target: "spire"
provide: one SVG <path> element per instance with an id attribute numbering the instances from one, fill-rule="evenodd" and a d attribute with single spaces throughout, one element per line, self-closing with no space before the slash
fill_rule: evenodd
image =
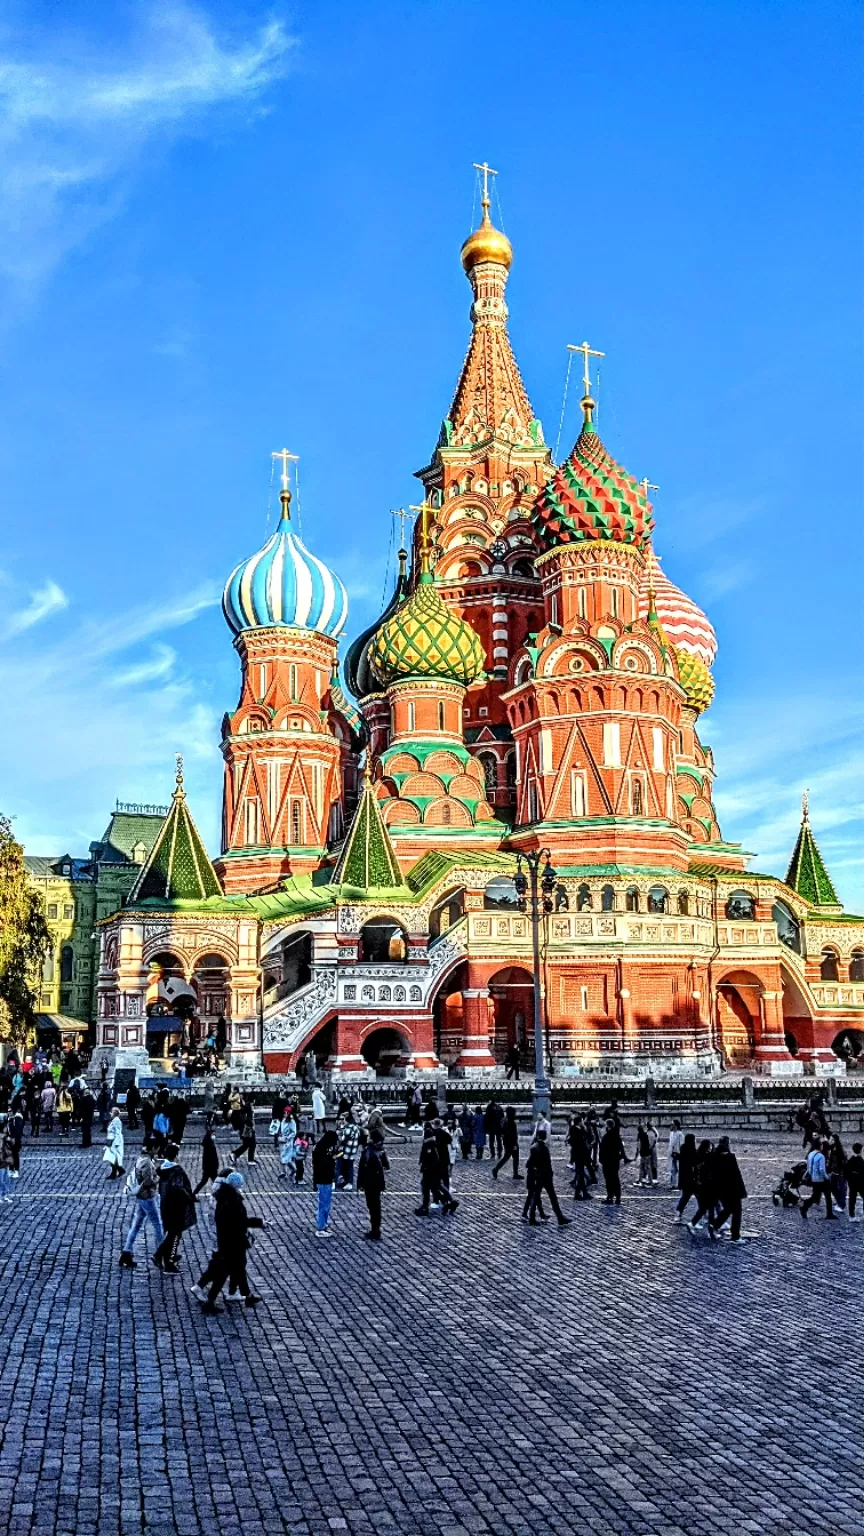
<path id="1" fill-rule="evenodd" d="M 603 358 L 605 353 L 591 348 L 587 341 L 577 345 L 568 344 L 568 351 L 583 353 L 583 396 L 580 403 L 583 412 L 584 430 L 593 431 L 593 413 L 596 407 L 596 401 L 592 398 L 590 372 L 590 357 Z"/>
<path id="2" fill-rule="evenodd" d="M 482 220 L 462 246 L 462 262 L 474 293 L 471 315 L 474 330 L 445 426 L 448 442 L 457 446 L 471 444 L 500 434 L 510 445 L 542 446 L 542 436 L 513 354 L 506 328 L 508 312 L 504 294 L 513 252 L 508 238 L 493 226 L 489 214 L 488 176 L 498 174 L 485 164 L 476 168 L 483 174 Z"/>
<path id="3" fill-rule="evenodd" d="M 127 907 L 148 900 L 171 901 L 198 901 L 222 894 L 222 889 L 188 807 L 184 786 L 182 757 L 178 755 L 176 781 L 171 807 L 147 860 L 143 866 L 127 899 Z"/>
<path id="4" fill-rule="evenodd" d="M 798 837 L 784 883 L 813 906 L 841 908 L 836 892 L 812 832 L 809 817 L 809 793 L 805 790 L 802 799 L 802 819 Z"/>
<path id="5" fill-rule="evenodd" d="M 373 789 L 368 756 L 361 797 L 332 877 L 332 883 L 352 886 L 363 890 L 388 889 L 403 885 L 402 874 L 389 835 L 381 817 L 377 799 Z"/>

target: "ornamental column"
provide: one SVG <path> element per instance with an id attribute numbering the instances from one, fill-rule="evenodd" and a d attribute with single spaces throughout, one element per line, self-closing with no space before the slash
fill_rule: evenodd
<path id="1" fill-rule="evenodd" d="M 462 989 L 464 1031 L 462 1048 L 456 1063 L 456 1069 L 462 1076 L 485 1074 L 496 1069 L 495 1059 L 490 1049 L 490 1035 L 493 1024 L 492 1004 L 488 987 Z"/>

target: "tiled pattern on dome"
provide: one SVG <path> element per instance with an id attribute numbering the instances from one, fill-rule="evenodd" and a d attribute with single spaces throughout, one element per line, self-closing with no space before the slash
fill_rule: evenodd
<path id="1" fill-rule="evenodd" d="M 485 655 L 481 641 L 472 628 L 447 608 L 431 582 L 421 581 L 414 593 L 391 618 L 382 624 L 370 648 L 369 659 L 373 670 L 384 687 L 398 679 L 411 676 L 437 677 L 467 685 L 484 673 Z"/>
<path id="2" fill-rule="evenodd" d="M 674 646 L 674 653 L 677 664 L 679 681 L 687 697 L 687 702 L 690 707 L 701 712 L 710 706 L 714 693 L 714 680 L 707 666 L 702 658 L 679 646 Z"/>
<path id="3" fill-rule="evenodd" d="M 653 524 L 651 506 L 639 484 L 607 451 L 590 423 L 586 422 L 569 458 L 559 468 L 537 496 L 532 512 L 535 527 L 546 548 L 576 541 L 605 540 L 630 544 L 641 549 L 649 539 Z"/>

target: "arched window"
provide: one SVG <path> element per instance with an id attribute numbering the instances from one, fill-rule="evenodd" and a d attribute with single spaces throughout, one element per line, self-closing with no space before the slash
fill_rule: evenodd
<path id="1" fill-rule="evenodd" d="M 585 587 L 581 586 L 578 591 L 577 596 L 577 611 L 578 617 L 583 619 L 587 618 L 587 591 Z"/>
<path id="2" fill-rule="evenodd" d="M 407 707 L 407 727 L 409 732 L 413 733 L 415 729 L 415 705 L 413 701 L 409 701 Z"/>
<path id="3" fill-rule="evenodd" d="M 588 885 L 583 883 L 578 887 L 577 894 L 577 911 L 582 911 L 591 910 L 593 905 L 592 896 Z"/>
<path id="4" fill-rule="evenodd" d="M 55 974 L 55 958 L 53 949 L 49 948 L 44 957 L 42 968 L 42 979 L 46 982 L 53 982 Z"/>
<path id="5" fill-rule="evenodd" d="M 631 811 L 633 816 L 643 816 L 643 791 L 641 779 L 633 778 L 631 785 Z"/>
<path id="6" fill-rule="evenodd" d="M 652 886 L 648 893 L 648 912 L 657 915 L 666 913 L 668 910 L 668 893 L 665 888 L 658 886 Z"/>
<path id="7" fill-rule="evenodd" d="M 450 805 L 444 804 L 441 809 L 441 825 L 450 825 L 452 818 L 452 809 Z"/>
<path id="8" fill-rule="evenodd" d="M 629 887 L 626 893 L 625 900 L 625 907 L 628 912 L 637 912 L 640 910 L 639 901 L 639 890 L 635 887 Z"/>
<path id="9" fill-rule="evenodd" d="M 601 910 L 604 912 L 612 912 L 615 908 L 615 894 L 614 889 L 611 885 L 607 884 L 603 886 L 601 894 Z"/>
<path id="10" fill-rule="evenodd" d="M 60 978 L 61 982 L 67 983 L 73 981 L 74 965 L 74 952 L 72 944 L 64 944 L 61 950 L 61 961 Z"/>
<path id="11" fill-rule="evenodd" d="M 686 890 L 681 890 L 678 894 L 677 904 L 679 915 L 689 915 L 689 896 Z"/>
<path id="12" fill-rule="evenodd" d="M 849 981 L 864 981 L 864 950 L 860 949 L 856 949 L 852 953 L 849 966 Z"/>
<path id="13" fill-rule="evenodd" d="M 479 755 L 479 761 L 482 767 L 484 776 L 486 797 L 489 801 L 494 797 L 497 787 L 497 764 L 494 755 L 488 753 Z"/>
<path id="14" fill-rule="evenodd" d="M 527 559 L 520 559 L 515 562 L 512 567 L 512 574 L 521 577 L 529 579 L 534 579 L 535 573 L 531 561 Z"/>
<path id="15" fill-rule="evenodd" d="M 801 954 L 800 927 L 798 921 L 790 909 L 785 903 L 778 901 L 773 904 L 772 911 L 772 918 L 776 925 L 780 942 L 797 953 Z"/>
<path id="16" fill-rule="evenodd" d="M 302 810 L 300 800 L 293 800 L 291 806 L 291 840 L 294 845 L 300 845 L 302 842 Z"/>
<path id="17" fill-rule="evenodd" d="M 756 905 L 755 898 L 750 894 L 744 891 L 734 891 L 727 899 L 725 910 L 727 919 L 737 920 L 754 921 L 756 913 Z"/>
<path id="18" fill-rule="evenodd" d="M 445 729 L 445 707 L 443 701 L 438 701 L 438 730 L 442 733 Z"/>
<path id="19" fill-rule="evenodd" d="M 293 702 L 298 702 L 298 672 L 296 664 L 291 663 L 289 667 L 289 687 L 290 697 Z"/>
<path id="20" fill-rule="evenodd" d="M 513 911 L 518 909 L 518 897 L 513 879 L 501 875 L 491 880 L 486 886 L 484 892 L 484 910 L 494 910 Z"/>
<path id="21" fill-rule="evenodd" d="M 820 969 L 820 978 L 824 981 L 835 982 L 839 980 L 838 958 L 836 952 L 827 948 L 822 951 Z"/>

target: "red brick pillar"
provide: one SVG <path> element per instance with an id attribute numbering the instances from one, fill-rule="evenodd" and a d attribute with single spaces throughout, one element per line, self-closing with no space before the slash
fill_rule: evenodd
<path id="1" fill-rule="evenodd" d="M 490 1049 L 490 1034 L 492 1026 L 491 1000 L 488 988 L 462 989 L 464 1033 L 462 1048 L 455 1066 L 464 1073 L 471 1071 L 489 1071 L 497 1065 Z"/>
<path id="2" fill-rule="evenodd" d="M 766 989 L 760 994 L 760 1015 L 758 1023 L 758 1031 L 753 1058 L 762 1071 L 770 1072 L 773 1064 L 792 1061 L 785 1042 L 781 991 Z"/>

